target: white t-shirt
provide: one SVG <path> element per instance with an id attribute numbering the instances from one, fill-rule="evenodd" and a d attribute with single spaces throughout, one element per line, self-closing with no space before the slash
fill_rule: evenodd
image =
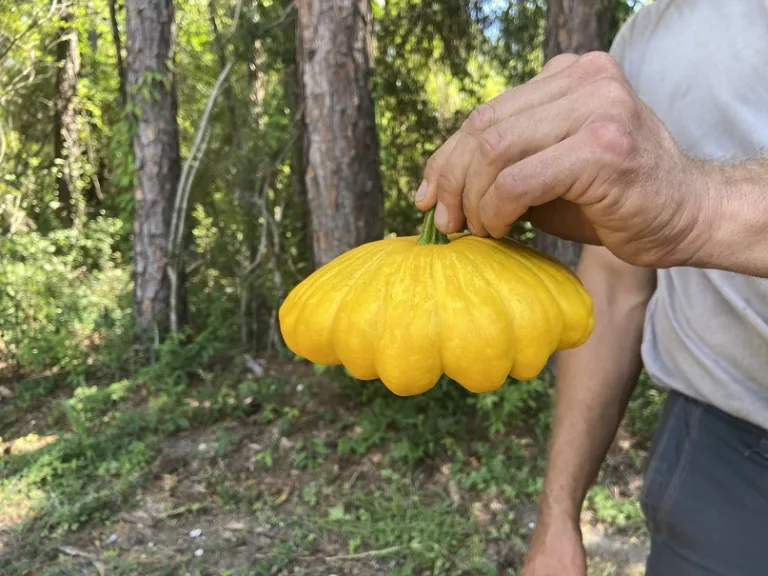
<path id="1" fill-rule="evenodd" d="M 642 100 L 655 111 L 685 152 L 700 158 L 733 160 L 760 156 L 768 146 L 768 0 L 658 0 L 640 9 L 621 29 L 611 50 Z M 642 348 L 645 369 L 659 385 L 676 390 L 768 429 L 768 280 L 728 272 L 687 268 L 658 270 L 658 286 L 647 310 Z"/>

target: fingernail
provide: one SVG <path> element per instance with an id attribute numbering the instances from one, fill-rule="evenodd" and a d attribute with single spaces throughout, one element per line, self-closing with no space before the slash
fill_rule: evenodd
<path id="1" fill-rule="evenodd" d="M 427 190 L 427 183 L 426 181 L 422 181 L 422 182 L 416 193 L 415 198 L 415 202 L 418 203 L 422 201 L 426 196 Z"/>
<path id="2" fill-rule="evenodd" d="M 435 211 L 434 217 L 434 221 L 436 225 L 439 229 L 443 229 L 447 227 L 449 222 L 449 218 L 447 208 L 443 204 L 438 202 Z"/>

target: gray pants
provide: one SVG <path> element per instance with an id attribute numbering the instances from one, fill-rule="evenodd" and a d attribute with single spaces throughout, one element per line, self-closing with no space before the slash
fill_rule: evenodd
<path id="1" fill-rule="evenodd" d="M 676 393 L 670 393 L 651 450 L 646 471 L 641 503 L 651 535 L 651 551 L 647 564 L 646 576 L 768 576 L 768 431 L 733 417 L 713 407 Z"/>

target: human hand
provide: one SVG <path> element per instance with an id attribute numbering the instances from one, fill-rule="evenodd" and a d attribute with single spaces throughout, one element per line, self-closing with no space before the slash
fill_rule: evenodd
<path id="1" fill-rule="evenodd" d="M 546 521 L 537 525 L 520 576 L 586 576 L 586 557 L 579 525 L 564 520 L 562 521 Z"/>
<path id="2" fill-rule="evenodd" d="M 466 226 L 473 235 L 503 237 L 518 218 L 529 219 L 534 226 L 562 238 L 605 246 L 620 258 L 634 265 L 660 267 L 683 265 L 695 258 L 714 216 L 706 165 L 683 155 L 663 123 L 638 97 L 616 61 L 606 53 L 592 53 L 581 56 L 563 55 L 552 59 L 534 80 L 510 90 L 476 109 L 459 129 L 429 159 L 415 204 L 424 211 L 436 205 L 435 224 L 444 234 L 460 231 Z"/>

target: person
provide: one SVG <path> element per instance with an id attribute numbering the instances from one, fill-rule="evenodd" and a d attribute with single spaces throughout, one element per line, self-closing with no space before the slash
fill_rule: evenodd
<path id="1" fill-rule="evenodd" d="M 768 574 L 768 243 L 768 158 L 760 157 L 768 142 L 768 21 L 766 1 L 657 0 L 635 12 L 619 32 L 610 51 L 552 58 L 537 77 L 478 107 L 457 131 L 429 158 L 415 202 L 423 211 L 435 207 L 435 225 L 446 234 L 466 228 L 478 236 L 503 237 L 517 219 L 529 219 L 536 228 L 585 244 L 577 271 L 594 301 L 595 329 L 585 346 L 559 354 L 553 428 L 537 523 L 522 572 L 524 576 L 584 576 L 587 566 L 579 526 L 580 508 L 612 441 L 643 366 L 655 383 L 669 391 L 651 447 L 640 498 L 652 542 L 645 572 L 649 576 L 754 576 Z"/>

